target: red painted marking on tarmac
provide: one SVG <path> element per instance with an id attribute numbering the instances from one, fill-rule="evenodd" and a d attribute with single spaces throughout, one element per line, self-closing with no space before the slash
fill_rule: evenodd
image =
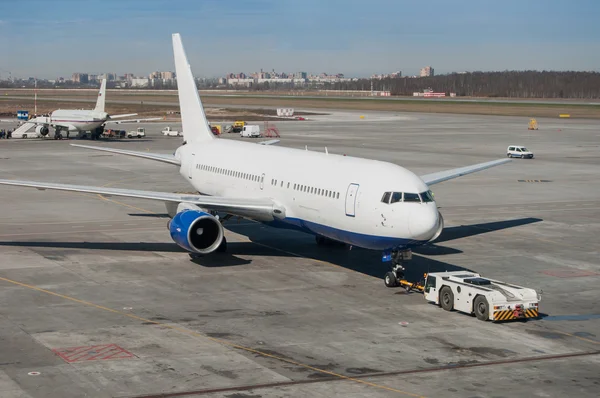
<path id="1" fill-rule="evenodd" d="M 53 352 L 68 363 L 96 360 L 119 359 L 125 359 L 135 357 L 135 355 L 128 351 L 114 344 L 107 344 L 103 345 L 85 346 L 64 348 L 58 349 L 54 349 Z"/>

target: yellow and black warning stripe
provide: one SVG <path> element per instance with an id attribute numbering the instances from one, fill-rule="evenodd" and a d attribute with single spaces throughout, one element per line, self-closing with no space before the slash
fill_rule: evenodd
<path id="1" fill-rule="evenodd" d="M 539 315 L 538 309 L 534 308 L 530 308 L 532 309 L 527 309 L 522 311 L 512 310 L 508 310 L 494 311 L 494 321 L 501 321 L 517 319 L 532 318 L 537 318 Z"/>

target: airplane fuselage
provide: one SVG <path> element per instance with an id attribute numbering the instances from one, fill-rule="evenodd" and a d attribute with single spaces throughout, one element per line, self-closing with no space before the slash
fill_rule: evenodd
<path id="1" fill-rule="evenodd" d="M 435 234 L 441 224 L 435 201 L 422 201 L 387 203 L 381 202 L 386 192 L 402 192 L 416 194 L 428 192 L 428 186 L 415 174 L 395 164 L 359 158 L 274 146 L 268 146 L 223 139 L 217 139 L 207 142 L 183 145 L 176 152 L 181 161 L 180 174 L 190 182 L 199 193 L 214 196 L 248 198 L 270 198 L 285 209 L 285 218 L 266 222 L 273 226 L 300 230 L 364 248 L 382 250 L 412 247 L 427 243 Z"/>
<path id="2" fill-rule="evenodd" d="M 53 127 L 58 127 L 62 129 L 66 129 L 71 132 L 78 131 L 92 131 L 102 126 L 108 118 L 107 112 L 102 112 L 91 110 L 55 110 L 50 116 L 50 125 Z"/>

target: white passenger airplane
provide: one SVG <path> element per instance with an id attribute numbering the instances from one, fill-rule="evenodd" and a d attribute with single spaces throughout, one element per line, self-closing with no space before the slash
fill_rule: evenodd
<path id="1" fill-rule="evenodd" d="M 337 241 L 358 247 L 383 251 L 383 261 L 393 261 L 393 269 L 385 276 L 386 285 L 393 286 L 402 272 L 402 261 L 410 249 L 436 239 L 443 229 L 443 221 L 429 187 L 440 182 L 509 162 L 505 159 L 419 176 L 395 164 L 380 161 L 274 146 L 275 141 L 262 142 L 266 145 L 217 138 L 211 133 L 179 34 L 173 34 L 173 42 L 184 142 L 173 155 L 169 155 L 71 144 L 80 147 L 145 158 L 178 166 L 180 175 L 192 185 L 199 195 L 184 194 L 13 180 L 0 180 L 0 184 L 128 197 L 164 201 L 171 219 L 168 226 L 172 238 L 179 246 L 193 254 L 206 254 L 227 249 L 222 223 L 233 215 L 258 221 L 274 227 L 294 229 L 316 235 L 318 243 Z M 217 213 L 227 214 L 222 219 Z"/>
<path id="2" fill-rule="evenodd" d="M 159 120 L 162 118 L 154 118 L 123 120 L 114 120 L 137 115 L 137 113 L 116 115 L 110 115 L 104 111 L 105 109 L 106 79 L 103 78 L 97 100 L 96 107 L 92 110 L 56 110 L 46 117 L 37 117 L 27 122 L 37 124 L 36 131 L 40 135 L 45 136 L 49 134 L 49 128 L 51 127 L 55 129 L 54 139 L 61 138 L 62 131 L 65 131 L 68 137 L 70 133 L 77 133 L 91 131 L 91 139 L 98 139 L 102 133 L 104 124 L 112 122 L 117 123 L 136 122 L 154 120 Z"/>

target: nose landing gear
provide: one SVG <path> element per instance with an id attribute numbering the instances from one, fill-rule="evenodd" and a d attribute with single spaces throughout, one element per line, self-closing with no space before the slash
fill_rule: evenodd
<path id="1" fill-rule="evenodd" d="M 392 267 L 391 271 L 387 272 L 384 278 L 384 282 L 387 287 L 396 287 L 400 285 L 399 281 L 404 279 L 404 273 L 406 269 L 403 265 L 404 261 L 412 260 L 412 251 L 410 249 L 402 251 L 396 250 L 392 251 L 390 256 L 384 253 L 384 259 L 387 259 L 392 262 Z"/>

